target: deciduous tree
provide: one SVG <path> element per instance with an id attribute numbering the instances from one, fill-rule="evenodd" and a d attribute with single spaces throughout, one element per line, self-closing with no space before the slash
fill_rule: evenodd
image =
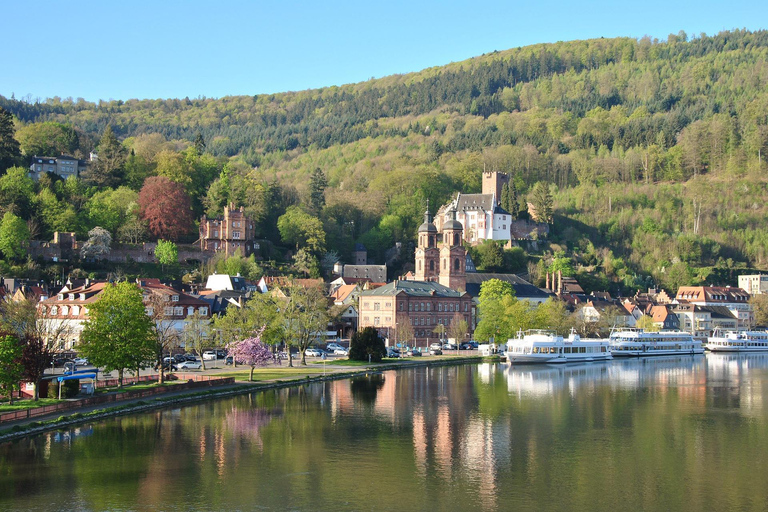
<path id="1" fill-rule="evenodd" d="M 98 259 L 109 254 L 111 247 L 112 237 L 109 231 L 98 226 L 88 232 L 89 238 L 83 245 L 81 249 L 81 258 L 86 259 Z"/>
<path id="2" fill-rule="evenodd" d="M 155 250 L 155 256 L 163 269 L 167 265 L 175 265 L 178 261 L 178 248 L 176 244 L 170 241 L 162 240 L 158 240 Z"/>
<path id="3" fill-rule="evenodd" d="M 299 349 L 302 365 L 306 365 L 305 351 L 316 340 L 318 335 L 325 332 L 328 322 L 327 301 L 319 286 L 311 286 L 305 287 L 295 283 L 290 283 L 289 285 L 281 289 L 286 296 L 282 301 L 280 308 L 281 315 L 285 328 L 285 340 L 289 355 L 289 366 L 292 366 L 292 359 L 290 355 L 290 348 L 293 344 Z"/>
<path id="4" fill-rule="evenodd" d="M 146 313 L 141 290 L 134 283 L 122 282 L 105 287 L 98 300 L 89 306 L 89 319 L 85 322 L 81 336 L 80 351 L 91 363 L 108 371 L 118 370 L 119 386 L 122 386 L 124 371 L 128 369 L 135 369 L 154 360 L 156 349 L 156 343 L 153 322 Z"/>
<path id="5" fill-rule="evenodd" d="M 141 218 L 147 222 L 150 231 L 155 237 L 174 241 L 178 241 L 180 237 L 188 233 L 192 225 L 192 216 L 190 200 L 183 187 L 179 184 L 173 182 L 166 177 L 157 176 L 148 178 L 140 191 L 138 201 Z"/>
<path id="6" fill-rule="evenodd" d="M 261 341 L 261 330 L 256 335 L 228 344 L 227 346 L 229 354 L 233 357 L 233 361 L 250 367 L 249 381 L 253 382 L 253 377 L 254 369 L 258 366 L 268 366 L 274 359 L 271 349 L 266 344 Z"/>
<path id="7" fill-rule="evenodd" d="M 383 340 L 379 335 L 377 330 L 372 327 L 366 327 L 352 336 L 350 343 L 349 360 L 360 361 L 381 362 L 382 358 L 386 355 L 386 348 Z"/>
<path id="8" fill-rule="evenodd" d="M 0 250 L 7 259 L 14 260 L 20 260 L 26 257 L 30 234 L 27 224 L 23 220 L 12 213 L 7 211 L 0 222 Z"/>

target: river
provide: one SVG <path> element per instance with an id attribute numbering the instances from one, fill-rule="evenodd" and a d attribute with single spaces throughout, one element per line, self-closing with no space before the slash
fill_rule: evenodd
<path id="1" fill-rule="evenodd" d="M 389 371 L 358 378 L 309 384 L 118 418 L 0 444 L 0 510 L 296 510 L 300 511 L 637 510 L 765 510 L 768 506 L 768 410 L 768 355 L 706 355 L 540 367 L 485 364 Z"/>

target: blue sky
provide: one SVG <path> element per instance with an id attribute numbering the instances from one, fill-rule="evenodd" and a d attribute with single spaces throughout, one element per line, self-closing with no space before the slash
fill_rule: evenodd
<path id="1" fill-rule="evenodd" d="M 538 1 L 381 1 L 202 1 L 156 0 L 152 2 L 0 0 L 3 42 L 0 46 L 0 94 L 19 98 L 80 97 L 90 101 L 102 99 L 217 97 L 228 95 L 272 93 L 344 84 L 446 64 L 493 51 L 536 43 L 619 36 L 664 38 L 683 29 L 690 35 L 739 28 L 755 30 L 767 27 L 768 2 L 764 0 L 627 2 L 542 0 Z"/>

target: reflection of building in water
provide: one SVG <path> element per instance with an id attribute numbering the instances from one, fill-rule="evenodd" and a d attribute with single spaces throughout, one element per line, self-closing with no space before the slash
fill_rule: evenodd
<path id="1" fill-rule="evenodd" d="M 709 399 L 715 407 L 739 409 L 744 415 L 753 416 L 762 416 L 764 407 L 763 386 L 763 380 L 758 376 L 763 374 L 768 367 L 768 353 L 745 354 L 708 353 L 706 359 L 706 376 L 708 384 Z"/>
<path id="2" fill-rule="evenodd" d="M 481 500 L 480 510 L 489 510 L 498 508 L 497 500 L 499 492 L 497 482 L 499 468 L 508 468 L 511 449 L 511 430 L 508 422 L 498 422 L 489 417 L 473 416 L 463 433 L 460 442 L 460 452 L 459 463 L 463 466 L 462 473 L 477 478 L 473 483 Z"/>
<path id="3" fill-rule="evenodd" d="M 525 366 L 521 367 L 511 366 L 506 374 L 509 391 L 519 396 L 528 395 L 539 397 L 551 396 L 557 391 L 565 389 L 572 395 L 581 387 L 594 387 L 607 377 L 608 370 L 606 364 L 596 363 L 584 363 L 582 364 L 574 364 L 540 367 Z"/>

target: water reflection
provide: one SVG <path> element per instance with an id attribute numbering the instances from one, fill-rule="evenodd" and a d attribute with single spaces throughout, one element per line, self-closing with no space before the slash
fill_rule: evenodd
<path id="1" fill-rule="evenodd" d="M 768 355 L 706 355 L 551 366 L 470 365 L 373 374 L 349 380 L 317 383 L 111 420 L 0 445 L 0 509 L 101 510 L 217 510 L 262 508 L 282 510 L 454 510 L 558 509 L 581 510 L 652 509 L 692 510 L 750 508 L 768 501 L 758 468 L 768 456 L 764 402 Z M 724 484 L 711 486 L 713 474 Z"/>

